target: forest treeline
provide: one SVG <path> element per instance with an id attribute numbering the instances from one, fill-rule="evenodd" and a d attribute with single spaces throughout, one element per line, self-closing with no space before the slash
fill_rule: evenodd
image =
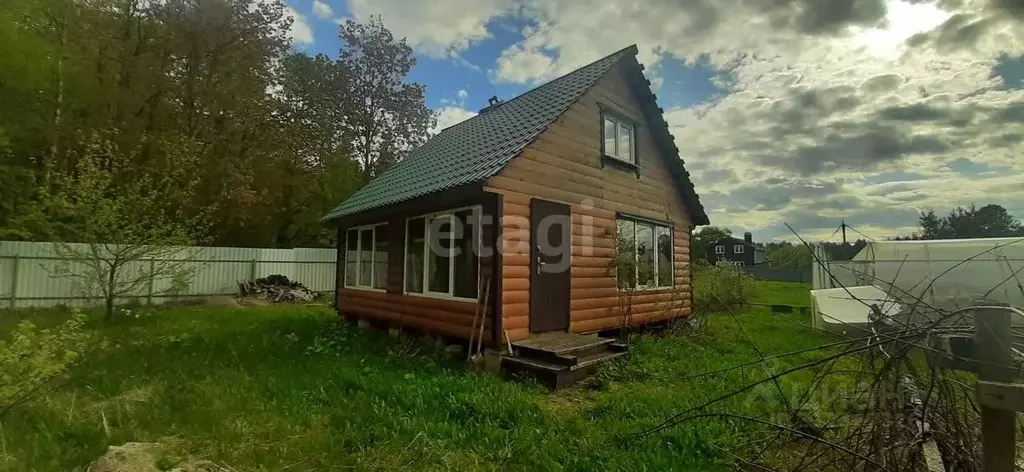
<path id="1" fill-rule="evenodd" d="M 176 235 L 163 240 L 209 245 L 273 247 L 329 246 L 334 236 L 318 219 L 427 136 L 436 116 L 424 105 L 425 87 L 406 79 L 415 62 L 411 48 L 384 28 L 378 17 L 364 24 L 347 21 L 338 28 L 342 46 L 336 59 L 295 51 L 287 35 L 292 21 L 277 0 L 0 0 L 0 173 L 0 240 L 62 241 L 120 239 L 136 241 L 161 240 L 153 233 Z"/>

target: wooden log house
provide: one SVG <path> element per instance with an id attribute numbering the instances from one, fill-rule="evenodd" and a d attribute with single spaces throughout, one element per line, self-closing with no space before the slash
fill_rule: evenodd
<path id="1" fill-rule="evenodd" d="M 507 101 L 492 100 L 477 116 L 443 130 L 326 215 L 324 221 L 338 228 L 338 251 L 336 307 L 340 315 L 371 320 L 469 340 L 479 306 L 488 293 L 483 313 L 485 342 L 493 347 L 514 346 L 505 360 L 513 364 L 526 353 L 537 354 L 527 365 L 566 373 L 611 356 L 598 355 L 611 341 L 584 334 L 688 316 L 691 308 L 690 239 L 695 226 L 709 223 L 636 56 L 633 45 Z M 625 281 L 611 265 L 622 237 L 633 243 L 630 250 L 655 269 Z M 630 293 L 631 319 L 623 318 L 623 293 Z M 553 382 L 560 385 L 564 376 L 555 376 Z"/>

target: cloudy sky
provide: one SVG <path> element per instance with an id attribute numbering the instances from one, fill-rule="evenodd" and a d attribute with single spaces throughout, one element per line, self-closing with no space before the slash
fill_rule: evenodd
<path id="1" fill-rule="evenodd" d="M 296 48 L 337 56 L 337 20 L 381 15 L 386 26 L 413 46 L 420 61 L 411 78 L 427 85 L 429 106 L 439 111 L 441 128 L 470 117 L 494 94 L 506 99 L 634 42 L 692 177 L 713 224 L 754 233 L 756 240 L 792 237 L 784 222 L 811 238 L 829 238 L 842 219 L 867 236 L 878 239 L 914 231 L 919 210 L 932 208 L 944 214 L 956 205 L 999 203 L 1020 219 L 1024 213 L 1024 0 L 649 0 L 642 2 L 595 0 L 286 0 L 297 20 L 291 31 Z"/>

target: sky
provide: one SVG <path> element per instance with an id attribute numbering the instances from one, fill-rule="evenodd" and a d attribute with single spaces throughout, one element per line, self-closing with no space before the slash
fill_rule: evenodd
<path id="1" fill-rule="evenodd" d="M 750 230 L 756 241 L 795 238 L 787 224 L 803 238 L 836 240 L 835 230 L 843 220 L 866 238 L 878 239 L 915 232 L 919 213 L 929 208 L 943 215 L 958 205 L 1000 203 L 1018 218 L 1024 218 L 1024 4 L 1019 0 L 649 0 L 643 2 L 588 0 L 285 0 L 295 20 L 291 33 L 295 49 L 338 56 L 337 22 L 380 15 L 385 26 L 412 46 L 419 62 L 408 78 L 427 86 L 427 106 L 438 111 L 438 130 L 473 116 L 493 95 L 505 100 L 619 49 L 634 44 L 697 191 L 713 225 L 730 228 L 736 235 Z"/>

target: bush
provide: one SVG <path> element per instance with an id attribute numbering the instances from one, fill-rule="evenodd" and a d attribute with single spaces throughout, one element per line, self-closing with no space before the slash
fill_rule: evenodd
<path id="1" fill-rule="evenodd" d="M 757 287 L 754 278 L 740 269 L 730 265 L 710 265 L 696 262 L 693 266 L 693 279 L 694 313 L 698 316 L 711 313 L 728 311 L 737 309 L 751 302 L 756 295 Z"/>
<path id="2" fill-rule="evenodd" d="M 22 321 L 13 328 L 7 340 L 0 341 L 0 416 L 14 406 L 30 399 L 34 396 L 45 392 L 48 387 L 65 374 L 70 366 L 79 359 L 87 343 L 87 336 L 83 328 L 87 317 L 77 310 L 72 312 L 70 319 L 53 329 L 40 329 L 30 321 Z"/>

